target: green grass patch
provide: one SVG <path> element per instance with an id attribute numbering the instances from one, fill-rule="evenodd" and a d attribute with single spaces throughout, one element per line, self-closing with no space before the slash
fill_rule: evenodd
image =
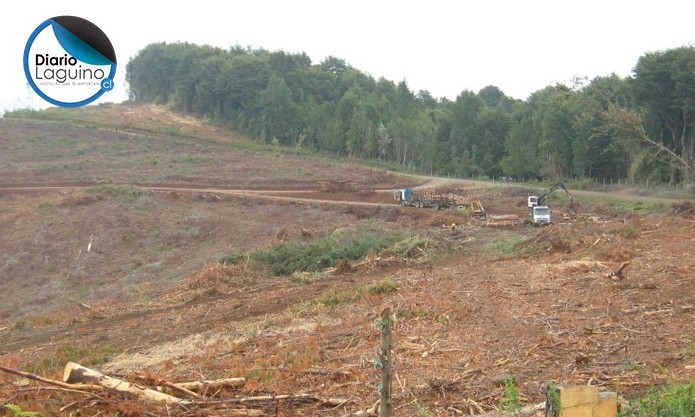
<path id="1" fill-rule="evenodd" d="M 364 296 L 363 292 L 359 289 L 352 291 L 331 291 L 323 294 L 319 299 L 319 303 L 323 305 L 328 308 L 333 308 L 345 304 L 350 304 L 361 300 Z"/>
<path id="2" fill-rule="evenodd" d="M 398 235 L 382 235 L 376 231 L 368 232 L 364 234 L 357 234 L 353 231 L 338 231 L 328 236 L 306 243 L 291 243 L 253 252 L 251 258 L 264 264 L 270 265 L 272 273 L 276 275 L 289 275 L 298 271 L 316 271 L 334 266 L 341 260 L 353 261 L 362 258 L 373 251 L 378 252 L 384 250 L 398 239 Z"/>
<path id="3" fill-rule="evenodd" d="M 190 164 L 204 164 L 210 162 L 209 158 L 197 156 L 189 155 L 182 155 L 184 156 L 173 157 L 169 159 L 169 163 Z"/>
<path id="4" fill-rule="evenodd" d="M 421 306 L 413 307 L 415 306 L 405 307 L 401 306 L 396 309 L 395 313 L 396 319 L 406 319 L 404 320 L 419 318 L 432 318 L 437 316 L 437 311 L 432 307 L 427 307 Z"/>
<path id="5" fill-rule="evenodd" d="M 632 402 L 619 413 L 619 417 L 690 417 L 695 416 L 695 383 L 670 383 L 662 387 L 651 389 L 642 397 Z"/>
<path id="6" fill-rule="evenodd" d="M 345 304 L 349 304 L 360 301 L 368 295 L 376 296 L 392 294 L 397 291 L 398 287 L 396 282 L 391 277 L 386 277 L 380 281 L 371 284 L 360 286 L 354 289 L 339 291 L 331 291 L 323 294 L 319 299 L 319 303 L 329 308 L 333 308 Z"/>
<path id="7" fill-rule="evenodd" d="M 230 253 L 220 261 L 225 264 L 235 264 L 249 260 L 258 264 L 269 267 L 273 275 L 291 275 L 298 272 L 315 272 L 334 266 L 342 260 L 353 261 L 361 259 L 371 253 L 378 253 L 389 251 L 405 258 L 418 258 L 426 254 L 433 255 L 441 253 L 448 249 L 437 240 L 429 236 L 410 233 L 403 231 L 385 232 L 373 229 L 364 229 L 350 228 L 337 230 L 328 236 L 318 238 L 308 242 L 289 242 L 266 249 L 259 249 L 246 253 Z"/>
<path id="8" fill-rule="evenodd" d="M 87 189 L 87 193 L 101 195 L 120 202 L 133 202 L 146 193 L 146 191 L 139 187 L 131 185 L 104 185 Z"/>
<path id="9" fill-rule="evenodd" d="M 37 412 L 29 411 L 25 411 L 19 406 L 12 403 L 8 403 L 3 405 L 10 412 L 9 417 L 38 417 L 42 415 Z"/>
<path id="10" fill-rule="evenodd" d="M 695 356 L 695 342 L 692 342 L 687 345 L 679 350 L 678 355 L 683 357 L 690 356 Z"/>
<path id="11" fill-rule="evenodd" d="M 657 213 L 668 213 L 672 207 L 670 203 L 660 201 L 638 200 L 638 196 L 634 199 L 620 198 L 613 198 L 608 195 L 604 196 L 582 196 L 582 202 L 591 205 L 601 205 L 611 209 L 621 211 L 627 213 L 640 213 L 644 214 Z"/>
<path id="12" fill-rule="evenodd" d="M 492 240 L 484 244 L 482 248 L 483 253 L 490 257 L 509 256 L 515 253 L 518 244 L 526 239 L 524 236 L 511 232 L 504 232 L 497 235 L 494 240 Z"/>
<path id="13" fill-rule="evenodd" d="M 499 408 L 509 413 L 517 413 L 521 408 L 521 401 L 520 396 L 515 380 L 511 375 L 504 376 L 504 386 L 505 396 L 502 398 L 500 400 Z"/>
<path id="14" fill-rule="evenodd" d="M 381 281 L 373 284 L 367 287 L 367 292 L 372 295 L 387 295 L 393 293 L 397 291 L 398 287 L 395 281 L 391 277 L 386 277 Z"/>

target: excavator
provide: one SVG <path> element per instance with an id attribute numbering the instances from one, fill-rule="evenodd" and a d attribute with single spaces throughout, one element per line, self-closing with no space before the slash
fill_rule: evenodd
<path id="1" fill-rule="evenodd" d="M 571 212 L 573 209 L 573 199 L 569 192 L 563 183 L 559 182 L 548 188 L 541 194 L 537 196 L 533 195 L 528 196 L 528 206 L 531 212 L 531 223 L 536 226 L 546 225 L 551 223 L 551 209 L 546 205 L 544 203 L 545 198 L 558 189 L 562 189 L 567 195 L 570 201 L 569 208 Z"/>

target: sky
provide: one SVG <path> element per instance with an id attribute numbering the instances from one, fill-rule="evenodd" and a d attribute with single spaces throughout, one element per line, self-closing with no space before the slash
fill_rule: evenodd
<path id="1" fill-rule="evenodd" d="M 510 97 L 525 100 L 534 92 L 557 83 L 569 84 L 573 78 L 617 75 L 628 78 L 641 55 L 695 44 L 695 1 L 661 0 L 657 2 L 612 0 L 570 2 L 558 0 L 419 1 L 365 0 L 339 1 L 278 0 L 230 1 L 146 2 L 45 1 L 44 0 L 13 2 L 13 9 L 5 7 L 0 18 L 0 112 L 17 108 L 45 108 L 51 106 L 29 88 L 23 70 L 22 55 L 30 34 L 40 23 L 53 16 L 72 15 L 89 20 L 105 32 L 114 47 L 118 62 L 114 89 L 95 102 L 120 102 L 128 99 L 125 72 L 127 62 L 148 44 L 159 42 L 184 42 L 228 48 L 236 45 L 295 53 L 305 52 L 316 65 L 329 56 L 335 56 L 377 79 L 382 77 L 395 82 L 405 81 L 412 91 L 427 90 L 435 97 L 453 100 L 463 91 L 476 91 L 493 84 Z"/>

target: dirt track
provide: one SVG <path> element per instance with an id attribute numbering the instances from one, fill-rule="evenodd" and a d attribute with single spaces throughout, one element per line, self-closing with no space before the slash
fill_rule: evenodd
<path id="1" fill-rule="evenodd" d="M 172 192 L 181 193 L 204 193 L 243 196 L 269 200 L 312 203 L 363 206 L 370 207 L 393 203 L 392 197 L 394 189 L 370 190 L 370 194 L 378 194 L 373 196 L 348 192 L 339 193 L 333 192 L 323 192 L 313 189 L 254 189 L 250 188 L 242 189 L 201 186 L 192 187 L 188 186 L 184 187 L 175 185 L 158 185 L 140 185 L 141 188 L 160 193 Z M 418 176 L 426 182 L 418 187 L 425 187 L 466 190 L 525 186 L 522 184 L 456 179 L 426 176 Z M 86 190 L 95 186 L 95 184 L 65 185 L 34 185 L 0 186 L 0 192 L 21 192 L 32 193 L 40 191 L 55 191 Z M 619 193 L 609 193 L 610 197 L 619 200 L 653 202 L 672 204 L 684 200 L 675 198 L 636 195 L 625 192 Z M 607 192 L 579 190 L 571 190 L 572 195 L 578 197 L 587 197 L 606 198 Z M 317 194 L 321 197 L 311 197 Z"/>

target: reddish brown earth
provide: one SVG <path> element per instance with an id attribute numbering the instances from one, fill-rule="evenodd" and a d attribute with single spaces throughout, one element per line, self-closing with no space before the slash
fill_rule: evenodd
<path id="1" fill-rule="evenodd" d="M 244 154 L 233 146 L 215 155 L 224 164 L 197 163 L 208 151 L 194 152 L 199 135 L 224 144 L 240 141 L 197 121 L 155 109 L 137 112 L 132 124 L 161 123 L 161 130 L 149 133 L 151 141 L 176 121 L 187 121 L 191 139 L 171 138 L 173 153 L 152 151 L 159 161 L 172 161 L 182 148 L 189 158 L 154 171 L 122 171 L 129 158 L 98 151 L 114 139 L 98 111 L 81 121 L 104 136 L 91 148 L 74 123 L 67 125 L 72 147 L 85 152 L 74 156 L 61 145 L 39 159 L 29 140 L 42 130 L 42 123 L 0 120 L 2 155 L 0 290 L 6 295 L 0 309 L 0 365 L 60 380 L 64 364 L 70 360 L 144 385 L 158 378 L 173 382 L 240 376 L 247 378 L 246 386 L 205 393 L 206 399 L 186 406 L 164 406 L 114 392 L 91 395 L 50 388 L 44 384 L 0 372 L 0 399 L 48 415 L 239 415 L 230 409 L 260 410 L 266 415 L 346 416 L 370 408 L 378 399 L 379 372 L 375 365 L 380 313 L 387 306 L 394 312 L 395 376 L 393 386 L 395 415 L 467 415 L 495 411 L 505 397 L 503 377 L 512 375 L 524 405 L 543 401 L 547 383 L 596 385 L 629 397 L 671 380 L 686 381 L 695 377 L 695 217 L 687 209 L 640 215 L 578 198 L 581 213 L 561 221 L 568 204 L 563 200 L 549 200 L 557 223 L 544 228 L 490 225 L 487 221 L 463 217 L 456 211 L 397 207 L 390 190 L 423 182 L 352 164 L 317 161 L 314 170 L 300 156 L 282 156 L 260 149 Z M 314 239 L 342 228 L 417 231 L 458 250 L 438 256 L 434 247 L 418 246 L 418 256 L 406 259 L 390 251 L 373 255 L 340 269 L 282 277 L 245 263 L 225 267 L 217 263 L 225 254 Z M 489 216 L 515 214 L 524 219 L 526 188 L 462 181 L 432 183 L 481 201 Z M 348 400 L 339 406 L 326 406 L 307 399 L 235 402 L 238 398 L 284 394 L 307 394 Z M 94 162 L 89 173 L 72 168 L 83 155 Z M 237 166 L 254 154 L 255 172 Z M 618 280 L 607 275 L 629 261 Z M 298 163 L 313 175 L 290 174 Z M 133 139 L 132 154 L 142 154 L 143 144 Z M 185 180 L 169 181 L 180 170 L 189 170 Z M 114 183 L 138 183 L 140 188 L 114 187 Z M 126 114 L 131 108 L 110 109 Z"/>

